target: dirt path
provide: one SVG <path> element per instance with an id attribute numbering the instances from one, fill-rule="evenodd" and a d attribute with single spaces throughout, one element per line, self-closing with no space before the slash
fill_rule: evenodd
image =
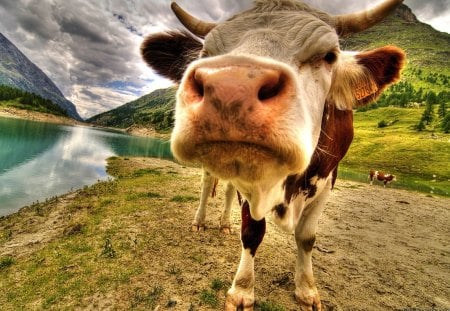
<path id="1" fill-rule="evenodd" d="M 339 180 L 321 219 L 313 256 L 314 272 L 325 310 L 450 310 L 450 200 L 404 191 Z M 120 229 L 114 241 L 134 240 L 138 248 L 133 251 L 133 260 L 126 263 L 131 266 L 137 264 L 145 268 L 125 283 L 106 292 L 102 291 L 74 302 L 67 298 L 63 305 L 82 306 L 74 309 L 140 309 L 177 310 L 222 310 L 226 288 L 232 280 L 238 264 L 240 251 L 239 232 L 239 207 L 235 205 L 232 213 L 233 233 L 225 237 L 218 229 L 218 221 L 223 199 L 222 187 L 217 197 L 209 202 L 208 217 L 208 228 L 205 232 L 191 233 L 189 229 L 198 201 L 183 203 L 171 201 L 170 197 L 179 190 L 198 198 L 200 182 L 200 171 L 160 160 L 142 161 L 130 159 L 126 168 L 152 167 L 178 177 L 169 185 L 145 185 L 162 196 L 156 199 L 164 208 L 159 208 L 157 217 L 144 209 L 120 218 Z M 271 301 L 287 310 L 295 310 L 293 274 L 296 248 L 293 236 L 282 232 L 269 220 L 266 236 L 257 253 L 255 294 L 258 302 Z M 16 258 L 26 257 L 51 241 L 59 240 L 68 229 L 61 210 L 76 195 L 72 194 L 59 202 L 48 215 L 55 215 L 55 219 L 41 219 L 31 212 L 23 211 L 22 219 L 18 216 L 0 220 L 0 229 L 8 228 L 12 233 L 10 241 L 0 244 L 0 255 L 12 255 Z M 204 302 L 214 282 L 222 287 L 217 292 L 217 304 Z M 94 230 L 100 230 L 114 222 L 114 218 L 108 218 L 86 235 L 95 236 Z M 149 305 L 148 297 L 159 288 L 164 289 Z M 26 243 L 26 236 L 43 239 Z M 123 254 L 117 260 L 127 259 L 129 255 Z M 112 199 L 104 204 L 114 204 Z M 28 230 L 22 227 L 28 223 Z"/>

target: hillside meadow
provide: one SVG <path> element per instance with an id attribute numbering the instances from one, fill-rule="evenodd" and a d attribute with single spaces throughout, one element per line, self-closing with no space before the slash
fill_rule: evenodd
<path id="1" fill-rule="evenodd" d="M 450 135 L 437 130 L 438 124 L 434 124 L 436 128 L 430 127 L 420 133 L 413 128 L 421 118 L 424 108 L 408 108 L 384 107 L 363 112 L 355 112 L 354 117 L 355 137 L 348 153 L 341 163 L 339 172 L 342 178 L 366 182 L 369 170 L 374 169 L 397 175 L 397 181 L 389 184 L 389 187 L 395 187 L 448 196 L 450 195 Z M 384 121 L 387 126 L 379 128 L 378 123 Z"/>

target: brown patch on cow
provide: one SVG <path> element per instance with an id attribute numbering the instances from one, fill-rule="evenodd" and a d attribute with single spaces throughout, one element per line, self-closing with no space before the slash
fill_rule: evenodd
<path id="1" fill-rule="evenodd" d="M 371 93 L 369 95 L 358 98 L 358 105 L 363 105 L 375 100 L 388 85 L 399 80 L 400 78 L 400 72 L 404 65 L 406 58 L 404 51 L 394 46 L 388 46 L 361 53 L 360 53 L 355 56 L 359 64 L 364 66 L 368 70 L 375 85 L 363 87 L 367 90 L 364 92 Z"/>
<path id="2" fill-rule="evenodd" d="M 167 32 L 159 33 L 148 36 L 141 45 L 141 53 L 143 58 L 148 65 L 158 73 L 176 82 L 180 82 L 186 69 L 191 62 L 198 58 L 203 46 L 201 42 L 186 31 L 169 31 Z"/>
<path id="3" fill-rule="evenodd" d="M 216 178 L 215 177 L 212 190 L 211 195 L 212 199 L 213 198 L 215 197 L 217 193 L 216 190 L 219 180 L 220 179 Z"/>
<path id="4" fill-rule="evenodd" d="M 279 203 L 281 204 L 276 205 L 273 209 L 277 214 L 280 218 L 283 218 L 286 213 L 287 209 L 287 208 L 283 203 Z"/>
<path id="5" fill-rule="evenodd" d="M 252 256 L 255 256 L 258 247 L 262 241 L 265 234 L 266 224 L 265 219 L 258 221 L 251 218 L 250 210 L 248 201 L 245 201 L 242 206 L 241 217 L 242 217 L 241 232 L 241 238 L 244 249 L 249 249 Z"/>
<path id="6" fill-rule="evenodd" d="M 241 288 L 246 289 L 253 287 L 254 283 L 254 278 L 252 274 L 250 273 L 247 274 L 234 281 L 234 285 L 237 287 Z"/>
<path id="7" fill-rule="evenodd" d="M 316 237 L 314 235 L 313 237 L 306 239 L 300 241 L 301 248 L 306 252 L 311 252 L 314 246 Z"/>
<path id="8" fill-rule="evenodd" d="M 332 103 L 326 102 L 324 113 L 322 121 L 321 133 L 318 144 L 314 153 L 310 164 L 306 170 L 302 175 L 294 175 L 288 176 L 284 184 L 285 192 L 285 200 L 289 202 L 301 193 L 306 195 L 306 199 L 315 195 L 317 188 L 310 180 L 315 176 L 319 179 L 324 179 L 328 177 L 330 173 L 337 174 L 337 166 L 348 150 L 353 138 L 353 115 L 352 111 L 346 110 L 340 110 Z"/>

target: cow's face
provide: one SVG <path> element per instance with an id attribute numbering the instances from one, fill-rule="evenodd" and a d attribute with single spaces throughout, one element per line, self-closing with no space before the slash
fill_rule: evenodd
<path id="1" fill-rule="evenodd" d="M 383 88 L 397 78 L 403 59 L 403 53 L 395 48 L 387 48 L 361 54 L 348 54 L 340 50 L 335 22 L 330 16 L 294 2 L 285 1 L 281 3 L 256 1 L 254 9 L 239 14 L 222 24 L 211 26 L 203 45 L 186 33 L 173 33 L 151 36 L 145 41 L 142 48 L 144 57 L 154 69 L 176 80 L 181 80 L 177 96 L 175 126 L 172 136 L 172 150 L 176 158 L 184 162 L 199 163 L 216 176 L 231 180 L 240 185 L 259 184 L 271 187 L 290 174 L 303 172 L 310 162 L 320 136 L 325 104 L 334 104 L 340 109 L 351 109 L 355 104 L 368 102 L 377 96 Z M 170 64 L 161 64 L 161 58 L 173 53 Z"/>

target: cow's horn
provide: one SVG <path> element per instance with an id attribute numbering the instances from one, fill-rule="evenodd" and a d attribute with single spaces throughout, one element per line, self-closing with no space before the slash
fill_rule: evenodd
<path id="1" fill-rule="evenodd" d="M 208 34 L 210 30 L 214 28 L 217 24 L 213 23 L 205 22 L 191 15 L 184 10 L 176 3 L 172 1 L 171 6 L 173 11 L 182 24 L 190 31 L 194 34 L 198 36 L 203 38 Z"/>
<path id="2" fill-rule="evenodd" d="M 387 0 L 382 3 L 378 5 L 371 9 L 355 13 L 340 15 L 335 16 L 335 23 L 338 34 L 342 35 L 346 35 L 359 32 L 369 28 L 373 26 L 378 23 L 391 13 L 395 8 L 403 2 L 403 0 Z"/>

